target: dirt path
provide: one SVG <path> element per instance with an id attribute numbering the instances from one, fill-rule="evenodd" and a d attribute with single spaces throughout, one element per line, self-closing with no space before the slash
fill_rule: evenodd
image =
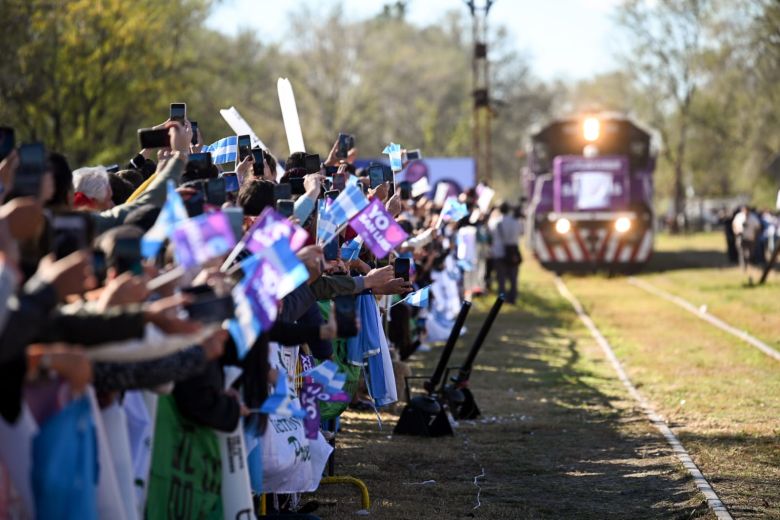
<path id="1" fill-rule="evenodd" d="M 484 415 L 480 421 L 461 424 L 453 438 L 428 439 L 390 435 L 397 416 L 383 413 L 384 431 L 378 431 L 373 413 L 346 413 L 338 447 L 337 474 L 361 477 L 371 490 L 373 519 L 452 518 L 516 519 L 521 518 L 713 518 L 703 499 L 666 444 L 631 401 L 599 349 L 554 288 L 548 276 L 531 268 L 531 283 L 524 285 L 524 304 L 521 308 L 505 307 L 479 359 L 472 378 L 472 389 Z M 327 487 L 316 496 L 323 504 L 317 513 L 325 519 L 350 517 L 360 508 L 356 494 L 350 489 Z M 473 312 L 468 324 L 470 331 L 456 349 L 453 360 L 461 360 L 485 312 Z M 440 352 L 440 348 L 420 357 L 414 368 L 416 374 L 429 374 Z"/>

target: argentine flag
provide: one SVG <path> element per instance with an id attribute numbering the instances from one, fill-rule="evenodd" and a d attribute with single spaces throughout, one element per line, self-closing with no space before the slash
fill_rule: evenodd
<path id="1" fill-rule="evenodd" d="M 259 413 L 271 414 L 283 417 L 293 417 L 302 418 L 306 416 L 306 411 L 301 408 L 294 408 L 293 403 L 289 396 L 287 380 L 287 373 L 282 367 L 277 368 L 277 381 L 273 393 L 269 395 L 260 408 Z"/>
<path id="2" fill-rule="evenodd" d="M 301 376 L 306 376 L 310 377 L 317 383 L 321 385 L 324 389 L 330 393 L 343 390 L 344 385 L 346 382 L 346 374 L 338 372 L 338 365 L 334 362 L 330 360 L 325 360 L 324 362 L 309 370 L 302 373 Z"/>
<path id="3" fill-rule="evenodd" d="M 467 216 L 468 214 L 468 210 L 466 204 L 458 202 L 456 198 L 450 197 L 445 202 L 442 209 L 442 216 L 447 217 L 454 221 L 458 221 Z"/>
<path id="4" fill-rule="evenodd" d="M 177 223 L 188 219 L 189 217 L 181 197 L 176 191 L 173 181 L 168 181 L 167 188 L 167 198 L 154 224 L 141 239 L 141 253 L 144 258 L 154 258 L 158 253 L 162 245 L 165 241 L 172 233 Z"/>
<path id="5" fill-rule="evenodd" d="M 325 208 L 320 207 L 320 214 L 318 226 L 318 244 L 323 245 L 328 244 L 349 221 L 370 203 L 363 193 L 361 188 L 356 185 L 349 185 Z"/>
<path id="6" fill-rule="evenodd" d="M 405 302 L 410 305 L 417 307 L 421 307 L 426 308 L 428 305 L 429 297 L 430 285 L 429 285 L 411 293 L 401 300 L 395 303 L 394 305 Z"/>
<path id="7" fill-rule="evenodd" d="M 236 162 L 237 158 L 237 136 L 228 136 L 213 143 L 204 147 L 201 151 L 211 153 L 214 164 L 222 164 L 230 162 Z"/>

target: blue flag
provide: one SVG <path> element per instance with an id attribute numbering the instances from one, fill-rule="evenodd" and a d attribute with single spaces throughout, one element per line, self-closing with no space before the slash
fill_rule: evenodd
<path id="1" fill-rule="evenodd" d="M 449 197 L 444 204 L 441 213 L 443 217 L 448 217 L 454 221 L 458 221 L 469 215 L 468 214 L 468 210 L 466 204 L 457 201 L 457 199 L 453 197 Z"/>
<path id="2" fill-rule="evenodd" d="M 259 410 L 261 413 L 278 415 L 284 417 L 294 417 L 301 418 L 305 417 L 306 413 L 302 408 L 295 408 L 289 394 L 287 379 L 287 373 L 283 368 L 278 368 L 277 381 L 273 393 L 269 395 L 262 405 Z"/>
<path id="3" fill-rule="evenodd" d="M 396 305 L 400 303 L 405 302 L 410 305 L 417 307 L 427 308 L 429 299 L 430 284 L 418 290 L 411 293 L 401 300 L 392 305 Z"/>
<path id="4" fill-rule="evenodd" d="M 356 185 L 348 185 L 336 198 L 325 207 L 321 204 L 318 222 L 317 237 L 318 244 L 325 245 L 329 243 L 338 233 L 340 229 L 344 226 L 356 215 L 370 203 L 363 193 L 361 188 Z"/>
<path id="5" fill-rule="evenodd" d="M 203 147 L 202 152 L 209 152 L 212 156 L 214 164 L 222 164 L 230 162 L 236 162 L 237 158 L 237 136 L 228 136 L 212 144 Z"/>
<path id="6" fill-rule="evenodd" d="M 330 360 L 325 360 L 324 362 L 307 371 L 303 372 L 300 376 L 306 376 L 310 377 L 317 383 L 321 385 L 327 392 L 341 391 L 346 383 L 346 374 L 338 372 L 338 365 L 334 362 Z"/>
<path id="7" fill-rule="evenodd" d="M 188 219 L 188 214 L 180 195 L 176 191 L 173 181 L 169 181 L 167 185 L 167 198 L 154 224 L 144 235 L 141 240 L 141 253 L 144 258 L 152 258 L 157 255 L 165 240 L 169 238 L 178 223 Z"/>

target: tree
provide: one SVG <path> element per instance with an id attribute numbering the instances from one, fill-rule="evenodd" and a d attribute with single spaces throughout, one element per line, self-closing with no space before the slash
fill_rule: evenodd
<path id="1" fill-rule="evenodd" d="M 629 70 L 647 97 L 640 110 L 648 115 L 649 122 L 660 134 L 663 141 L 662 156 L 673 171 L 673 209 L 675 227 L 679 217 L 685 213 L 685 181 L 687 153 L 692 123 L 691 115 L 699 88 L 706 78 L 706 70 L 702 69 L 700 59 L 705 47 L 706 32 L 714 7 L 712 0 L 658 0 L 652 3 L 641 0 L 628 0 L 620 7 L 618 21 L 630 36 L 629 50 L 623 57 Z"/>

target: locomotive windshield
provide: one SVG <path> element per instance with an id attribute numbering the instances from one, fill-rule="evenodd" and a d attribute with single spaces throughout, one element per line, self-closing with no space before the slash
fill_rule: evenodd
<path id="1" fill-rule="evenodd" d="M 531 170 L 535 173 L 542 173 L 551 171 L 553 159 L 558 156 L 569 155 L 583 155 L 586 147 L 596 150 L 598 156 L 628 156 L 631 172 L 649 167 L 650 156 L 650 135 L 626 119 L 608 118 L 574 118 L 554 122 L 532 137 Z"/>

